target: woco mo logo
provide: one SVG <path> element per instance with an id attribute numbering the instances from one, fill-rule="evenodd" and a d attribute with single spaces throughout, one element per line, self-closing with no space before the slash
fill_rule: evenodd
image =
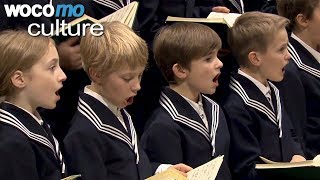
<path id="1" fill-rule="evenodd" d="M 65 20 L 59 20 L 59 18 L 73 17 L 76 18 L 82 17 L 84 15 L 85 9 L 82 4 L 70 5 L 72 4 L 59 4 L 55 7 L 51 4 L 47 4 L 43 6 L 39 4 L 35 4 L 31 6 L 28 4 L 4 4 L 4 7 L 7 17 L 16 17 L 14 18 L 23 17 L 29 17 L 31 16 L 36 17 L 40 17 L 44 16 L 49 18 L 54 17 L 56 18 L 55 22 L 50 24 L 50 28 L 46 30 L 44 23 L 31 23 L 28 27 L 28 33 L 33 36 L 43 35 L 46 36 L 62 35 L 63 36 L 76 36 L 85 35 L 85 29 L 90 26 L 90 33 L 95 36 L 101 36 L 103 33 L 103 27 L 101 24 L 93 23 L 95 24 L 85 23 L 84 24 L 80 23 L 76 24 L 76 31 L 72 31 L 71 24 L 65 22 Z"/>

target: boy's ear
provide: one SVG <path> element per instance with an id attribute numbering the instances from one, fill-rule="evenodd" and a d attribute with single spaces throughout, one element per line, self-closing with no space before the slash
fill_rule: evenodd
<path id="1" fill-rule="evenodd" d="M 172 66 L 172 70 L 174 74 L 177 78 L 182 79 L 186 78 L 187 74 L 187 70 L 180 65 L 180 64 L 177 63 Z"/>
<path id="2" fill-rule="evenodd" d="M 15 71 L 11 77 L 11 81 L 14 86 L 18 88 L 24 88 L 26 85 L 26 80 L 22 71 L 18 70 L 16 71 Z"/>
<path id="3" fill-rule="evenodd" d="M 101 81 L 101 74 L 97 72 L 94 68 L 89 68 L 88 71 L 89 76 L 92 80 L 93 81 L 99 84 Z"/>
<path id="4" fill-rule="evenodd" d="M 248 59 L 251 64 L 255 66 L 259 66 L 261 62 L 261 60 L 259 58 L 259 54 L 256 52 L 255 51 L 251 51 L 248 55 Z"/>
<path id="5" fill-rule="evenodd" d="M 306 28 L 308 26 L 309 20 L 304 16 L 306 15 L 304 15 L 300 13 L 300 14 L 297 15 L 295 19 L 295 20 L 297 24 L 298 25 L 304 28 Z"/>

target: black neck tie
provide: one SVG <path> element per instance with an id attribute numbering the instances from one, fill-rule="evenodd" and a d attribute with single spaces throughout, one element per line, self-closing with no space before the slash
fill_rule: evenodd
<path id="1" fill-rule="evenodd" d="M 52 144 L 54 147 L 56 154 L 57 157 L 60 163 L 59 163 L 61 167 L 61 171 L 63 175 L 65 172 L 65 167 L 64 160 L 62 154 L 60 150 L 58 141 L 55 139 L 49 126 L 44 120 L 42 126 L 43 127 L 47 134 L 47 136 L 49 140 Z"/>

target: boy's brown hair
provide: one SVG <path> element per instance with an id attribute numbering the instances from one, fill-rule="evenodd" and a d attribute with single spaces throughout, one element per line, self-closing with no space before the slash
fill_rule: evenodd
<path id="1" fill-rule="evenodd" d="M 173 65 L 177 63 L 185 68 L 189 68 L 191 61 L 200 58 L 209 54 L 213 50 L 221 48 L 221 42 L 220 38 L 215 31 L 204 25 L 195 23 L 181 23 L 179 22 L 162 28 L 156 36 L 154 41 L 153 50 L 155 59 L 160 69 L 169 83 L 172 84 L 176 84 L 174 74 L 172 70 Z"/>
<path id="2" fill-rule="evenodd" d="M 95 69 L 97 73 L 101 74 L 103 76 L 107 75 L 110 73 L 118 70 L 122 67 L 127 66 L 132 69 L 141 66 L 146 66 L 148 57 L 148 51 L 147 46 L 145 41 L 138 36 L 127 26 L 119 22 L 106 22 L 102 24 L 104 28 L 104 34 L 98 37 L 94 36 L 88 32 L 86 32 L 86 36 L 81 39 L 80 46 L 80 52 L 84 67 L 85 71 L 89 74 L 89 68 Z"/>
<path id="3" fill-rule="evenodd" d="M 48 52 L 50 42 L 54 45 L 54 41 L 50 38 L 41 35 L 36 37 L 29 35 L 27 31 L 21 30 L 15 31 L 11 30 L 7 30 L 0 33 L 0 96 L 9 96 L 15 92 L 15 88 L 11 81 L 11 77 L 13 73 L 19 70 L 23 72 L 28 70 Z"/>
<path id="4" fill-rule="evenodd" d="M 312 18 L 313 13 L 315 8 L 320 6 L 320 0 L 277 0 L 277 8 L 278 14 L 287 18 L 290 20 L 290 23 L 288 28 L 291 30 L 294 30 L 296 26 L 296 18 L 298 14 L 302 14 L 308 19 Z"/>
<path id="5" fill-rule="evenodd" d="M 240 17 L 238 17 L 234 24 L 232 28 L 229 29 L 228 38 L 228 42 L 231 48 L 233 54 L 236 58 L 239 65 L 244 66 L 248 65 L 248 56 L 251 51 L 258 51 L 262 53 L 266 51 L 269 45 L 274 39 L 275 35 L 282 29 L 284 29 L 289 22 L 286 18 L 277 15 L 259 12 L 250 12 L 242 14 Z"/>

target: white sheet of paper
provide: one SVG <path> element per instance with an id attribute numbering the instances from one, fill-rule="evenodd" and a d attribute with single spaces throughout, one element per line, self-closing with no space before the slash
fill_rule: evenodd
<path id="1" fill-rule="evenodd" d="M 196 168 L 189 172 L 188 173 L 188 180 L 213 180 L 215 179 L 217 175 L 221 165 L 223 161 L 223 157 L 225 157 L 222 155 Z"/>

